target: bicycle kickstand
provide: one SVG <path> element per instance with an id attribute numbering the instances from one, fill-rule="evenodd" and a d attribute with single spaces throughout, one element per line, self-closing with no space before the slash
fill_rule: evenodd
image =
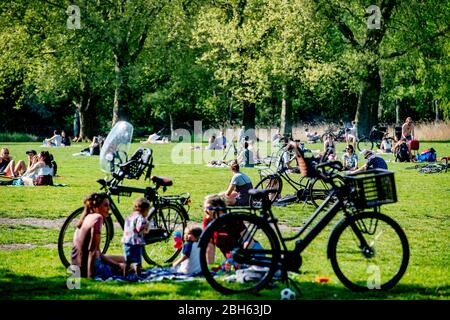
<path id="1" fill-rule="evenodd" d="M 287 271 L 285 271 L 282 277 L 283 281 L 286 285 L 286 288 L 290 288 L 289 287 L 291 283 L 292 286 L 298 294 L 299 296 L 303 296 L 303 294 L 300 288 L 294 280 L 289 277 Z"/>

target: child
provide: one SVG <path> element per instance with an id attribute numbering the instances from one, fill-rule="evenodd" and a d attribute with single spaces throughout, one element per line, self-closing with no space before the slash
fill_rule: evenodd
<path id="1" fill-rule="evenodd" d="M 215 264 L 215 257 L 216 247 L 219 249 L 225 258 L 229 258 L 232 250 L 241 240 L 245 239 L 243 246 L 244 248 L 249 249 L 261 250 L 263 248 L 258 241 L 248 234 L 248 230 L 242 221 L 238 221 L 235 223 L 229 224 L 225 227 L 221 228 L 220 233 L 216 232 L 213 236 L 210 243 L 208 245 L 206 252 L 206 259 L 208 264 Z M 223 198 L 218 195 L 210 195 L 205 197 L 204 202 L 204 206 L 205 214 L 203 220 L 203 228 L 206 229 L 210 223 L 211 223 L 222 215 L 226 213 L 226 206 Z"/>
<path id="2" fill-rule="evenodd" d="M 144 233 L 148 232 L 148 222 L 146 218 L 149 212 L 150 206 L 150 202 L 145 198 L 142 197 L 135 200 L 133 204 L 133 213 L 125 219 L 124 232 L 121 242 L 123 243 L 124 255 L 125 253 L 126 266 L 124 270 L 124 276 L 127 276 L 128 271 L 132 263 L 136 264 L 135 271 L 136 275 L 140 275 L 142 262 L 142 255 L 143 247 L 145 244 Z"/>
<path id="3" fill-rule="evenodd" d="M 185 244 L 183 245 L 182 256 L 178 260 L 173 263 L 173 267 L 176 268 L 177 272 L 185 274 L 190 275 L 196 274 L 201 272 L 200 259 L 200 249 L 198 246 L 198 241 L 200 236 L 202 232 L 202 228 L 189 226 L 185 230 Z"/>

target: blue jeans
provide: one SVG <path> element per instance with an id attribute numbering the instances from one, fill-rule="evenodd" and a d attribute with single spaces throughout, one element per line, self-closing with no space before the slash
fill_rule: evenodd
<path id="1" fill-rule="evenodd" d="M 132 263 L 136 263 L 140 266 L 142 263 L 142 258 L 143 246 L 141 245 L 134 245 L 124 244 L 123 246 L 126 262 L 130 264 Z"/>
<path id="2" fill-rule="evenodd" d="M 98 257 L 95 262 L 95 272 L 94 270 L 95 277 L 99 277 L 103 279 L 104 280 L 109 278 L 113 275 L 111 267 L 107 264 L 102 261 L 100 257 Z"/>

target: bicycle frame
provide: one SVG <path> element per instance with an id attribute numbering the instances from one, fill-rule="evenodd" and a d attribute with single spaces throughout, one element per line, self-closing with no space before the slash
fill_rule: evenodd
<path id="1" fill-rule="evenodd" d="M 347 191 L 345 187 L 340 187 L 334 186 L 325 200 L 313 213 L 305 224 L 295 235 L 288 237 L 283 237 L 277 221 L 272 212 L 270 204 L 264 205 L 261 211 L 261 215 L 273 228 L 281 246 L 281 263 L 287 256 L 291 260 L 281 264 L 288 266 L 288 270 L 295 271 L 299 269 L 301 262 L 301 254 L 309 245 L 323 230 L 331 221 L 335 217 L 339 211 L 343 211 L 344 215 L 344 219 L 352 214 L 345 208 L 345 198 L 344 193 Z M 361 242 L 362 247 L 367 247 L 368 245 L 365 239 L 361 236 L 361 232 L 354 226 L 353 227 L 355 234 Z M 297 239 L 294 250 L 288 250 L 285 242 L 295 240 Z M 255 261 L 255 257 L 253 257 L 251 264 L 262 266 L 267 266 L 267 261 Z M 324 210 L 324 214 L 308 232 L 307 230 Z M 253 252 L 250 249 L 246 251 L 249 255 Z M 325 212 L 325 206 L 331 205 Z M 265 253 L 265 250 L 260 250 L 259 253 Z"/>
<path id="2" fill-rule="evenodd" d="M 120 196 L 120 195 L 129 197 L 133 193 L 137 193 L 144 194 L 144 197 L 148 199 L 151 202 L 152 206 L 148 215 L 149 217 L 156 211 L 157 211 L 161 204 L 167 202 L 172 203 L 180 207 L 186 221 L 189 221 L 188 210 L 184 209 L 184 204 L 187 204 L 187 200 L 190 198 L 190 194 L 186 197 L 186 201 L 183 202 L 180 200 L 183 198 L 177 195 L 166 196 L 160 196 L 157 191 L 158 187 L 151 187 L 141 188 L 125 186 L 118 185 L 113 183 L 114 186 L 108 188 L 108 183 L 105 179 L 101 179 L 97 181 L 103 186 L 102 189 L 107 188 L 107 193 L 110 204 L 111 211 L 116 218 L 123 231 L 125 223 L 124 217 L 122 216 L 121 212 L 115 203 L 112 196 L 115 195 Z M 113 239 L 114 234 L 114 230 L 109 230 L 111 235 L 110 239 Z M 110 215 L 107 219 L 111 219 Z M 167 225 L 164 226 L 167 228 Z"/>
<path id="3" fill-rule="evenodd" d="M 297 239 L 294 253 L 299 254 L 303 251 L 330 222 L 343 207 L 343 200 L 333 200 L 340 191 L 333 187 L 329 195 L 321 205 L 316 209 L 302 228 L 294 235 L 289 237 L 283 237 L 271 210 L 261 213 L 270 216 L 269 223 L 273 223 L 274 228 L 277 235 L 283 248 L 283 252 L 288 251 L 285 242 Z M 331 202 L 335 202 L 326 211 L 323 217 L 302 237 L 302 236 L 311 225 Z"/>

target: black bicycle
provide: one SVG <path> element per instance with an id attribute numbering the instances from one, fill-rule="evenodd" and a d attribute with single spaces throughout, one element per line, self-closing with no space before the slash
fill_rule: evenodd
<path id="1" fill-rule="evenodd" d="M 100 190 L 107 192 L 112 214 L 116 219 L 122 229 L 124 228 L 124 217 L 114 201 L 112 196 L 124 196 L 129 197 L 134 193 L 141 194 L 150 201 L 152 205 L 147 219 L 150 223 L 150 230 L 145 236 L 146 245 L 143 251 L 143 256 L 146 262 L 153 265 L 162 265 L 173 262 L 182 249 L 174 247 L 173 235 L 179 230 L 182 238 L 189 216 L 190 193 L 164 196 L 159 195 L 158 191 L 161 187 L 165 191 L 167 187 L 172 185 L 172 179 L 150 175 L 153 164 L 152 150 L 148 148 L 139 148 L 129 160 L 123 163 L 115 164 L 118 168 L 110 180 L 102 179 L 97 181 L 101 186 Z M 82 207 L 71 213 L 65 221 L 60 231 L 58 239 L 58 251 L 61 261 L 65 267 L 69 266 L 74 233 L 84 208 Z M 104 222 L 104 227 L 102 235 L 102 254 L 106 253 L 114 236 L 114 224 L 110 215 Z M 154 183 L 155 187 L 140 188 L 122 185 L 123 179 L 139 179 L 145 171 L 145 180 L 149 179 Z"/>
<path id="2" fill-rule="evenodd" d="M 273 168 L 259 169 L 260 181 L 256 184 L 255 189 L 274 189 L 277 191 L 269 195 L 269 198 L 273 204 L 276 200 L 281 204 L 288 204 L 298 202 L 310 203 L 317 207 L 323 202 L 328 195 L 332 186 L 324 180 L 314 176 L 307 177 L 299 174 L 299 168 L 288 169 L 286 163 L 296 161 L 294 153 L 286 147 L 282 147 L 278 152 L 276 157 L 278 161 L 273 163 Z M 287 195 L 281 198 L 281 194 L 283 187 L 283 180 L 291 186 L 296 193 L 292 195 Z M 327 150 L 320 159 L 314 159 L 317 163 L 324 162 L 328 157 L 330 150 Z M 255 199 L 251 196 L 251 200 L 254 206 L 260 205 L 261 199 Z M 311 152 L 307 149 L 303 149 L 304 152 Z"/>
<path id="3" fill-rule="evenodd" d="M 397 202 L 394 173 L 384 170 L 375 170 L 352 176 L 344 177 L 345 185 L 334 183 L 338 171 L 343 168 L 339 161 L 320 163 L 314 169 L 306 164 L 302 174 L 309 176 L 312 170 L 317 170 L 322 178 L 333 186 L 329 195 L 323 204 L 317 208 L 301 229 L 293 235 L 283 235 L 277 220 L 272 213 L 269 195 L 277 190 L 251 190 L 252 196 L 262 198 L 262 209 L 249 208 L 234 211 L 230 209 L 227 214 L 220 216 L 207 227 L 200 240 L 201 253 L 200 260 L 203 273 L 209 284 L 219 292 L 226 294 L 262 290 L 275 278 L 299 288 L 288 276 L 288 272 L 298 272 L 302 263 L 301 254 L 316 237 L 332 220 L 340 210 L 344 214 L 331 233 L 328 244 L 327 254 L 336 275 L 345 286 L 354 291 L 364 291 L 372 289 L 386 290 L 397 284 L 406 271 L 409 259 L 409 245 L 406 235 L 397 222 L 380 212 L 380 205 Z M 222 257 L 226 253 L 233 268 L 224 268 L 216 264 L 217 257 Z M 293 250 L 287 249 L 287 242 L 297 239 Z M 214 255 L 216 259 L 212 261 Z"/>
<path id="4" fill-rule="evenodd" d="M 323 142 L 325 141 L 327 136 L 331 135 L 331 136 L 333 139 L 333 141 L 340 142 L 345 142 L 346 140 L 346 132 L 345 128 L 343 128 L 329 127 L 329 128 L 325 130 L 325 131 L 320 138 L 320 141 Z"/>
<path id="5" fill-rule="evenodd" d="M 394 138 L 389 136 L 388 134 L 387 127 L 381 127 L 373 126 L 370 132 L 368 137 L 364 136 L 359 139 L 357 143 L 357 147 L 359 151 L 361 151 L 365 149 L 372 150 L 373 150 L 374 146 L 376 146 L 379 150 L 381 147 L 381 143 L 383 139 L 386 139 L 386 143 L 388 143 L 391 147 L 394 146 L 394 142 L 395 142 Z"/>

